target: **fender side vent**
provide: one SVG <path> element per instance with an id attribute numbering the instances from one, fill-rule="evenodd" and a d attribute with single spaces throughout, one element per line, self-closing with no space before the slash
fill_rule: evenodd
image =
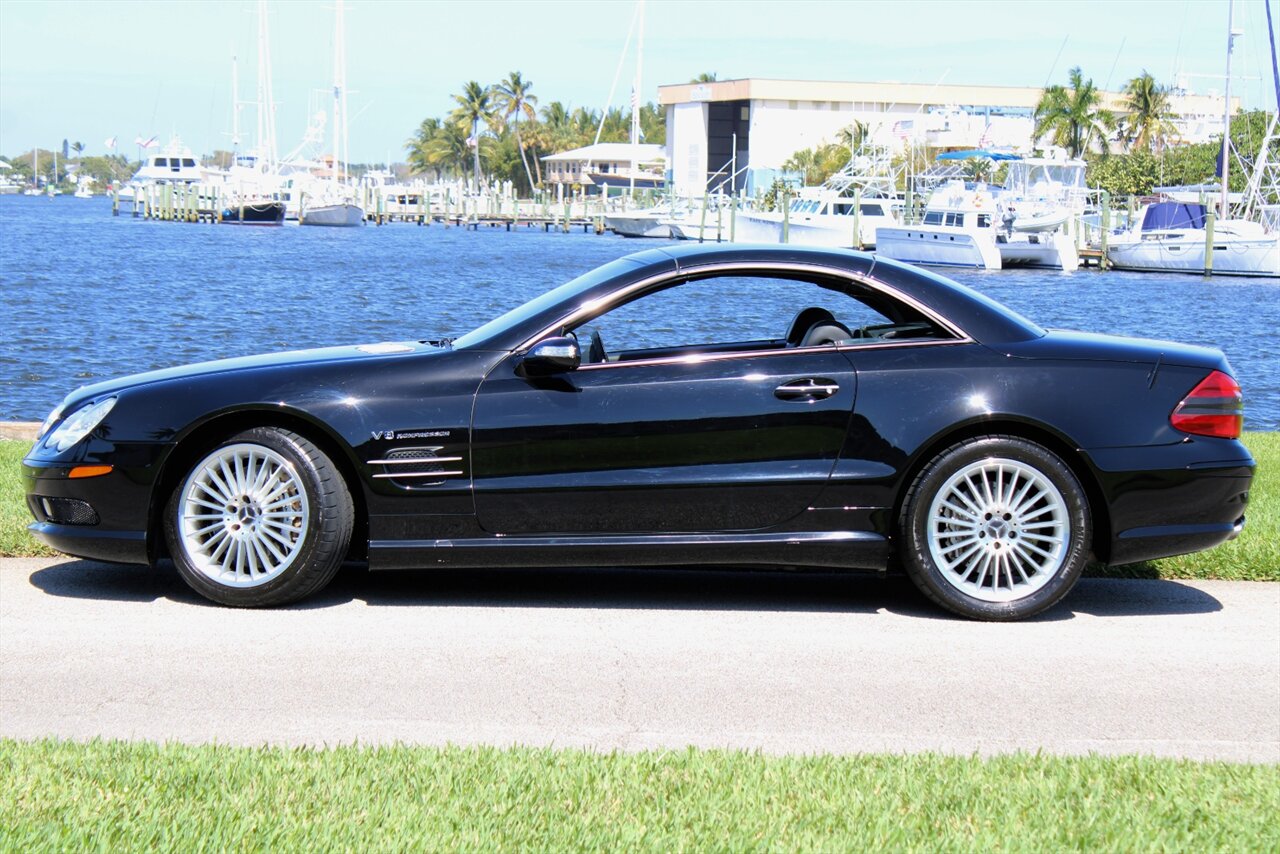
<path id="1" fill-rule="evenodd" d="M 445 449 L 441 445 L 432 447 L 400 448 L 388 452 L 378 459 L 367 461 L 371 467 L 381 467 L 381 471 L 375 471 L 372 478 L 388 480 L 398 486 L 408 489 L 418 489 L 441 485 L 450 480 L 464 475 L 461 456 L 439 455 Z"/>

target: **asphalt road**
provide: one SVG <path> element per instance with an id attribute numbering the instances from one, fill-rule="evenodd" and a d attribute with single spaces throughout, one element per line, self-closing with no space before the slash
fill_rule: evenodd
<path id="1" fill-rule="evenodd" d="M 1280 584 L 1085 580 L 1065 603 L 1039 619 L 1021 624 L 979 624 L 949 618 L 921 601 L 905 581 L 864 576 L 679 571 L 433 572 L 379 575 L 348 567 L 319 599 L 287 610 L 238 611 L 209 606 L 189 592 L 174 573 L 75 560 L 0 560 L 0 735 L 300 744 L 379 742 L 525 744 L 627 749 L 723 745 L 775 752 L 937 751 L 988 754 L 1021 749 L 1073 754 L 1093 751 L 1280 762 Z"/>

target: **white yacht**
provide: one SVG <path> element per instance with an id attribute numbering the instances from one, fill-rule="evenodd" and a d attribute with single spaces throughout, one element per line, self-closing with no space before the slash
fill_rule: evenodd
<path id="1" fill-rule="evenodd" d="M 653 208 L 640 210 L 625 211 L 603 216 L 604 226 L 620 236 L 640 238 L 658 238 L 667 239 L 671 237 L 671 229 L 668 221 L 674 214 L 666 208 Z"/>
<path id="2" fill-rule="evenodd" d="M 894 181 L 885 168 L 877 167 L 871 157 L 858 157 L 844 170 L 832 176 L 820 186 L 801 188 L 785 213 L 781 211 L 739 211 L 735 225 L 735 242 L 782 243 L 785 224 L 786 243 L 806 246 L 875 248 L 877 229 L 900 224 L 902 202 L 894 187 Z"/>
<path id="3" fill-rule="evenodd" d="M 200 182 L 205 179 L 205 171 L 189 148 L 182 146 L 180 139 L 174 137 L 164 149 L 155 153 L 149 153 L 129 183 L 135 187 L 156 184 L 191 184 Z"/>
<path id="4" fill-rule="evenodd" d="M 1157 201 L 1144 207 L 1133 228 L 1110 237 L 1107 258 L 1115 269 L 1206 274 L 1206 249 L 1208 242 L 1205 204 Z M 1211 272 L 1215 275 L 1251 276 L 1280 276 L 1280 231 L 1269 231 L 1263 223 L 1250 220 L 1226 219 L 1214 223 Z"/>
<path id="5" fill-rule="evenodd" d="M 1003 265 L 1001 254 L 997 247 L 995 223 L 999 215 L 993 194 L 986 185 L 954 180 L 936 188 L 928 201 L 922 223 L 913 225 L 885 226 L 877 228 L 875 239 L 877 254 L 897 260 L 920 265 L 1001 269 Z"/>

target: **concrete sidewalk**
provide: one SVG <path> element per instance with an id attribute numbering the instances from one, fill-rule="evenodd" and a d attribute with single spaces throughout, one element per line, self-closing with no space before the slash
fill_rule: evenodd
<path id="1" fill-rule="evenodd" d="M 65 559 L 0 559 L 0 735 L 120 738 L 244 744 L 427 743 L 573 745 L 607 750 L 720 745 L 777 752 L 943 751 L 956 752 L 1145 753 L 1193 758 L 1280 762 L 1280 584 L 1085 579 L 1064 604 L 1033 622 L 982 625 L 951 618 L 925 604 L 904 581 L 863 576 L 687 571 L 453 571 L 377 575 L 350 567 L 316 600 L 281 611 L 239 611 L 210 606 L 189 591 L 173 573 Z"/>

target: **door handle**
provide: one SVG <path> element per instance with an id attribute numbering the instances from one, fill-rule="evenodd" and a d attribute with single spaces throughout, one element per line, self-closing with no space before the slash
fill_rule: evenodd
<path id="1" fill-rule="evenodd" d="M 831 397 L 839 390 L 839 386 L 835 381 L 825 378 L 806 378 L 799 380 L 791 381 L 777 387 L 774 393 L 777 398 L 784 400 L 795 400 L 814 401 Z"/>

